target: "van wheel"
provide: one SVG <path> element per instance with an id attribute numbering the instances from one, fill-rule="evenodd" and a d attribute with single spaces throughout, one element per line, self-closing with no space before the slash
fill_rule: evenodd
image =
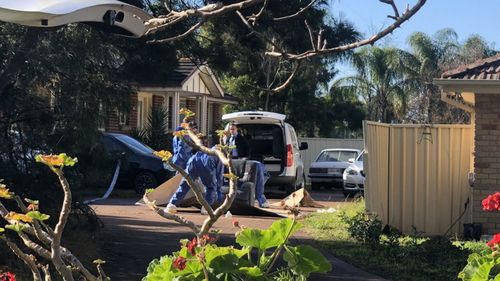
<path id="1" fill-rule="evenodd" d="M 134 182 L 134 189 L 136 193 L 142 195 L 147 190 L 145 189 L 156 188 L 158 184 L 158 183 L 155 177 L 152 173 L 147 171 L 142 171 L 144 172 L 141 172 L 135 177 Z"/>

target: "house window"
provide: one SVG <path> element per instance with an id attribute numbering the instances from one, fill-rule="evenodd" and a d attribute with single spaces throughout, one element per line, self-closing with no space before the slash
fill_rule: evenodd
<path id="1" fill-rule="evenodd" d="M 118 117 L 119 125 L 122 126 L 128 125 L 128 114 L 124 112 L 118 111 L 117 113 Z"/>

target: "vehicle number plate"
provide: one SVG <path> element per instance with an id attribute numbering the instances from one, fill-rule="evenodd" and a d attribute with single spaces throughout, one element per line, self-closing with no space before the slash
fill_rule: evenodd
<path id="1" fill-rule="evenodd" d="M 329 168 L 328 171 L 328 173 L 340 173 L 341 171 L 341 169 L 333 168 Z"/>

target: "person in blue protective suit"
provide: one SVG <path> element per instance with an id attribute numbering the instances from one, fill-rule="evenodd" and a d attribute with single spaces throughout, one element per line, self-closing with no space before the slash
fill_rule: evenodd
<path id="1" fill-rule="evenodd" d="M 195 182 L 198 178 L 206 189 L 205 196 L 205 200 L 211 205 L 217 202 L 222 202 L 224 196 L 221 191 L 221 188 L 223 180 L 223 165 L 217 156 L 209 155 L 201 151 L 197 151 L 187 162 L 186 171 Z M 183 179 L 178 189 L 171 199 L 165 210 L 167 212 L 175 212 L 177 204 L 181 202 L 189 191 L 190 187 L 185 178 Z"/>
<path id="2" fill-rule="evenodd" d="M 254 161 L 256 162 L 256 173 L 257 173 L 255 186 L 256 200 L 260 208 L 269 208 L 270 206 L 268 201 L 264 194 L 264 189 L 266 181 L 268 180 L 270 176 L 269 174 L 265 169 L 265 165 L 258 161 Z"/>
<path id="3" fill-rule="evenodd" d="M 189 138 L 187 135 L 182 137 L 174 136 L 172 143 L 173 147 L 173 151 L 172 162 L 178 166 L 184 169 L 186 168 L 187 163 L 189 159 L 192 155 L 192 148 L 182 138 Z M 192 121 L 187 124 L 189 129 L 196 133 L 197 131 L 197 127 L 196 122 Z M 176 131 L 180 131 L 186 129 L 180 126 L 176 128 Z"/>

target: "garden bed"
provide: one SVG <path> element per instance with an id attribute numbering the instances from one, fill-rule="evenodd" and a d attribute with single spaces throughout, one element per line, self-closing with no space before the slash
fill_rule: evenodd
<path id="1" fill-rule="evenodd" d="M 468 255 L 472 252 L 479 252 L 487 248 L 484 242 L 471 242 L 452 240 L 442 237 L 429 238 L 415 230 L 414 235 L 400 235 L 393 231 L 389 231 L 381 235 L 379 239 L 370 240 L 370 236 L 378 236 L 374 230 L 376 223 L 372 220 L 353 219 L 358 214 L 364 210 L 364 201 L 348 203 L 338 207 L 335 213 L 312 214 L 302 222 L 306 225 L 306 230 L 323 249 L 327 249 L 331 254 L 362 269 L 392 280 L 456 280 L 459 273 L 466 264 Z M 352 221 L 356 235 L 367 238 L 364 243 L 354 238 L 349 230 L 349 225 L 346 221 Z"/>

